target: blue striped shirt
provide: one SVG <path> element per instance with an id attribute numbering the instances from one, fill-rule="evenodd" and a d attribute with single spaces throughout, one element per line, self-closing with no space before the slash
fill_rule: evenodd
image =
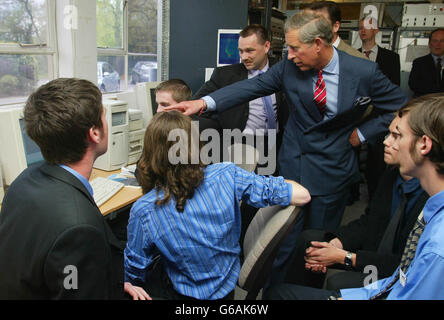
<path id="1" fill-rule="evenodd" d="M 262 207 L 279 204 L 285 206 L 290 204 L 292 188 L 282 177 L 264 177 L 244 170 L 231 163 L 218 163 L 206 167 L 204 181 L 195 191 L 193 198 L 187 200 L 184 212 L 178 212 L 175 207 L 176 203 L 173 198 L 165 206 L 155 206 L 156 191 L 152 190 L 139 199 L 132 207 L 128 224 L 128 239 L 125 251 L 125 280 L 134 283 L 144 281 L 146 270 L 156 254 L 160 252 L 165 269 L 176 291 L 183 295 L 201 299 L 216 299 L 223 298 L 235 288 L 240 270 L 240 248 L 239 241 L 241 230 L 241 216 L 238 201 L 242 200 L 256 207 Z M 159 197 L 163 199 L 163 194 L 159 191 Z"/>

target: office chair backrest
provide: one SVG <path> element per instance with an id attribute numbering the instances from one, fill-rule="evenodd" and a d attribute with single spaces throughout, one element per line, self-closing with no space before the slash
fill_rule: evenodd
<path id="1" fill-rule="evenodd" d="M 278 206 L 262 208 L 256 213 L 246 232 L 243 245 L 245 258 L 239 275 L 238 284 L 240 287 L 248 292 L 246 300 L 256 299 L 260 290 L 265 284 L 270 274 L 272 265 L 278 250 L 294 224 L 301 208 L 293 206 L 284 207 Z"/>
<path id="2" fill-rule="evenodd" d="M 257 165 L 259 158 L 259 153 L 257 149 L 252 146 L 247 144 L 236 143 L 231 145 L 228 149 L 229 155 L 229 159 L 238 166 L 250 172 L 254 171 Z"/>

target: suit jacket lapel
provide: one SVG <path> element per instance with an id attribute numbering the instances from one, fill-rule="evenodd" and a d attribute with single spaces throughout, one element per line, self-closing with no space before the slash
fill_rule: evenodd
<path id="1" fill-rule="evenodd" d="M 359 83 L 359 78 L 354 75 L 354 70 L 349 69 L 349 68 L 344 60 L 344 54 L 338 50 L 339 62 L 339 75 L 338 94 L 337 111 L 337 115 L 338 115 L 347 111 L 347 107 L 353 106 L 354 99 L 356 95 L 356 91 L 358 87 Z"/>

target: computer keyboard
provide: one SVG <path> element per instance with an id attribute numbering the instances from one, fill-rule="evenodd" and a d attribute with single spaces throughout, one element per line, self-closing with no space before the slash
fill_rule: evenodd
<path id="1" fill-rule="evenodd" d="M 114 181 L 113 180 L 101 177 L 98 177 L 93 180 L 90 183 L 92 187 L 93 191 L 93 196 L 94 200 L 98 206 L 100 206 L 109 199 L 121 189 L 124 187 L 124 184 L 120 182 Z"/>

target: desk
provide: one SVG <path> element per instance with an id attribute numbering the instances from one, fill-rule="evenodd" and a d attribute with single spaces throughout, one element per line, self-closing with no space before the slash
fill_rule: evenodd
<path id="1" fill-rule="evenodd" d="M 140 188 L 129 187 L 125 186 L 106 202 L 102 204 L 99 208 L 103 216 L 107 216 L 107 215 L 124 207 L 133 203 L 142 196 L 142 189 Z M 104 171 L 97 169 L 93 168 L 90 178 L 92 180 L 97 177 L 107 177 L 111 175 L 116 173 L 120 173 L 120 170 L 110 171 Z"/>

